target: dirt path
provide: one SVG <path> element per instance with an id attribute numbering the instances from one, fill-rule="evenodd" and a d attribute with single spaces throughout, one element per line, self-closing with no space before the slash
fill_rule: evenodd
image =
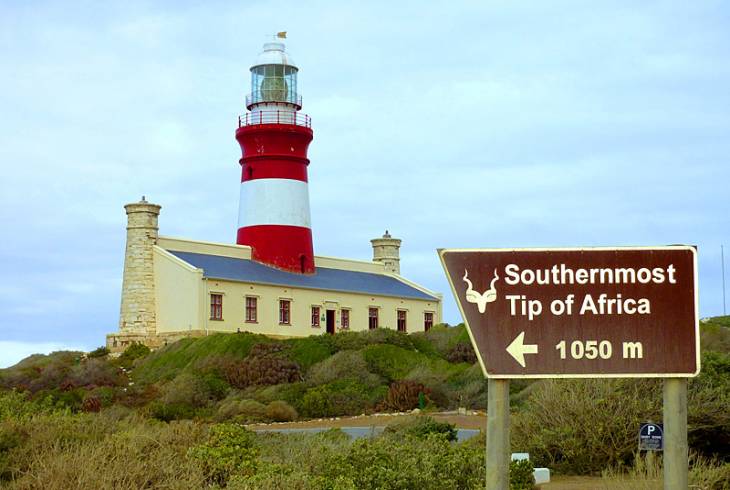
<path id="1" fill-rule="evenodd" d="M 370 427 L 374 426 L 379 427 L 385 426 L 394 421 L 413 414 L 407 413 L 403 414 L 384 414 L 318 419 L 305 421 L 267 424 L 252 424 L 247 426 L 251 430 L 270 428 L 323 428 L 346 427 Z M 450 412 L 444 413 L 428 413 L 428 415 L 439 421 L 445 421 L 455 425 L 457 428 L 486 430 L 486 414 L 480 413 L 469 412 L 469 415 L 461 415 Z"/>

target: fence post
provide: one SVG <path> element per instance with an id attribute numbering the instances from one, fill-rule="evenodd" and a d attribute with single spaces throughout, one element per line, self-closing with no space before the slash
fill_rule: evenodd
<path id="1" fill-rule="evenodd" d="M 509 379 L 496 379 L 488 378 L 488 387 L 487 427 L 486 456 L 486 476 L 487 490 L 509 490 L 510 439 L 510 420 Z"/>
<path id="2" fill-rule="evenodd" d="M 688 452 L 687 429 L 687 378 L 668 378 L 664 380 L 663 405 L 664 454 L 663 461 L 664 483 L 664 490 L 684 490 L 688 488 Z"/>

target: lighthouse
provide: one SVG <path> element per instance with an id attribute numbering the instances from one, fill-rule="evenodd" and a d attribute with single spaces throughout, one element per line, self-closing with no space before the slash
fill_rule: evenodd
<path id="1" fill-rule="evenodd" d="M 242 151 L 240 162 L 242 168 L 237 238 L 236 244 L 250 246 L 253 260 L 285 271 L 303 274 L 313 274 L 315 270 L 310 216 L 307 169 L 309 164 L 306 151 L 313 138 L 310 117 L 300 112 L 303 100 L 297 91 L 297 67 L 287 52 L 283 40 L 285 34 L 281 32 L 274 41 L 266 43 L 251 69 L 251 92 L 246 98 L 247 113 L 240 116 L 236 137 Z"/>

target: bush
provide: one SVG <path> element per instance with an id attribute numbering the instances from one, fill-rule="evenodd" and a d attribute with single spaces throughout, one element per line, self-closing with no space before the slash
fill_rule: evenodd
<path id="1" fill-rule="evenodd" d="M 262 403 L 266 404 L 276 400 L 282 400 L 286 401 L 297 408 L 307 390 L 307 386 L 301 382 L 297 383 L 293 383 L 265 386 L 251 386 L 241 391 L 242 397 L 254 399 Z"/>
<path id="2" fill-rule="evenodd" d="M 154 401 L 147 408 L 149 415 L 154 418 L 161 421 L 166 422 L 177 420 L 192 419 L 195 415 L 195 408 L 188 404 L 180 403 L 166 403 L 158 401 Z"/>
<path id="3" fill-rule="evenodd" d="M 258 466 L 258 460 L 259 451 L 255 444 L 255 434 L 241 426 L 232 424 L 219 424 L 212 427 L 210 436 L 206 443 L 194 447 L 189 450 L 188 455 L 191 459 L 198 461 L 203 467 L 209 483 L 225 486 L 232 475 L 251 476 L 255 473 Z"/>
<path id="4" fill-rule="evenodd" d="M 522 460 L 514 460 L 510 462 L 509 472 L 510 490 L 531 490 L 535 487 L 534 470 L 534 465 L 527 459 Z"/>
<path id="5" fill-rule="evenodd" d="M 431 328 L 428 332 L 413 334 L 413 337 L 421 338 L 430 344 L 432 350 L 441 357 L 446 359 L 449 353 L 458 342 L 466 343 L 470 343 L 470 339 L 463 323 L 454 327 L 450 327 L 446 324 L 440 324 Z"/>
<path id="6" fill-rule="evenodd" d="M 417 366 L 422 364 L 428 365 L 430 361 L 428 357 L 415 351 L 409 351 L 397 346 L 396 345 L 371 345 L 367 347 L 362 351 L 369 370 L 382 376 L 389 381 L 393 381 L 403 378 Z"/>
<path id="7" fill-rule="evenodd" d="M 217 413 L 215 417 L 217 421 L 226 421 L 232 419 L 240 423 L 245 423 L 260 422 L 267 419 L 267 406 L 254 400 L 246 399 L 241 400 L 234 398 L 230 398 L 222 401 L 219 405 Z"/>
<path id="8" fill-rule="evenodd" d="M 475 352 L 471 343 L 459 342 L 450 349 L 446 356 L 447 360 L 452 363 L 466 363 L 473 364 L 477 362 L 477 357 Z"/>
<path id="9" fill-rule="evenodd" d="M 170 380 L 183 371 L 194 370 L 195 366 L 203 365 L 210 360 L 219 358 L 240 361 L 247 356 L 254 344 L 272 341 L 268 338 L 262 335 L 246 333 L 236 334 L 220 333 L 198 338 L 185 338 L 162 348 L 141 359 L 136 363 L 133 376 L 136 381 L 144 384 Z"/>
<path id="10" fill-rule="evenodd" d="M 143 344 L 134 342 L 126 348 L 117 360 L 118 364 L 125 369 L 131 369 L 137 359 L 141 359 L 151 353 L 150 348 Z"/>
<path id="11" fill-rule="evenodd" d="M 253 385 L 272 385 L 295 382 L 301 380 L 301 374 L 299 365 L 288 359 L 268 354 L 261 356 L 251 356 L 240 362 L 226 366 L 225 376 L 226 380 L 230 385 L 240 389 Z"/>
<path id="12" fill-rule="evenodd" d="M 397 489 L 408 490 L 413 489 L 430 490 L 483 488 L 485 480 L 484 450 L 478 446 L 451 444 L 444 435 L 431 435 L 423 439 L 404 438 L 398 435 L 367 439 L 357 439 L 339 465 L 332 465 L 330 476 L 338 475 L 348 477 L 357 489 Z"/>
<path id="13" fill-rule="evenodd" d="M 333 341 L 333 335 L 327 334 L 323 334 L 319 336 L 312 336 L 303 338 L 289 339 L 284 341 L 289 348 L 288 357 L 295 362 L 305 371 L 311 366 L 325 359 L 335 352 Z"/>
<path id="14" fill-rule="evenodd" d="M 378 411 L 408 411 L 418 407 L 419 403 L 419 397 L 425 396 L 427 399 L 430 391 L 421 384 L 414 381 L 406 380 L 393 382 L 388 389 L 385 399 L 378 406 Z"/>
<path id="15" fill-rule="evenodd" d="M 161 400 L 164 404 L 171 405 L 186 405 L 192 408 L 197 408 L 207 406 L 213 397 L 208 384 L 201 378 L 191 373 L 183 372 L 172 381 L 163 386 L 161 392 Z"/>
<path id="16" fill-rule="evenodd" d="M 536 464 L 561 473 L 584 474 L 596 473 L 609 466 L 631 463 L 636 447 L 637 432 L 641 422 L 661 419 L 661 385 L 657 380 L 643 379 L 621 379 L 611 380 L 577 379 L 572 380 L 545 380 L 535 384 L 522 410 L 514 417 L 511 432 L 513 446 L 529 453 Z"/>
<path id="17" fill-rule="evenodd" d="M 285 401 L 277 400 L 279 401 L 272 401 L 266 408 L 266 417 L 270 420 L 276 422 L 289 422 L 297 419 L 298 415 L 295 409 Z"/>
<path id="18" fill-rule="evenodd" d="M 406 380 L 421 384 L 429 391 L 429 400 L 438 407 L 447 408 L 456 408 L 458 399 L 461 392 L 454 389 L 447 383 L 448 373 L 435 369 L 431 366 L 421 365 L 413 369 L 405 378 Z"/>
<path id="19" fill-rule="evenodd" d="M 375 404 L 385 393 L 385 387 L 376 389 L 352 380 L 345 379 L 312 388 L 307 391 L 301 399 L 293 402 L 303 416 L 312 418 L 331 417 L 346 415 L 357 415 L 371 411 Z"/>
<path id="20" fill-rule="evenodd" d="M 100 358 L 104 358 L 109 355 L 110 352 L 108 348 L 104 346 L 102 346 L 88 353 L 87 356 L 89 359 Z"/>
<path id="21" fill-rule="evenodd" d="M 81 410 L 85 412 L 98 412 L 102 409 L 102 404 L 101 400 L 97 397 L 92 395 L 90 396 L 87 395 L 83 400 L 81 407 Z"/>
<path id="22" fill-rule="evenodd" d="M 377 386 L 381 384 L 381 380 L 379 376 L 369 372 L 368 367 L 362 352 L 358 351 L 341 351 L 326 359 L 312 366 L 307 376 L 307 381 L 313 385 L 324 385 L 338 380 L 345 379 L 355 380 L 367 386 Z"/>
<path id="23" fill-rule="evenodd" d="M 730 355 L 717 352 L 705 352 L 702 356 L 702 370 L 699 376 L 690 380 L 688 387 L 688 441 L 691 448 L 710 458 L 719 458 L 726 462 L 730 461 L 730 402 Z"/>
<path id="24" fill-rule="evenodd" d="M 403 434 L 418 438 L 423 439 L 433 434 L 439 434 L 445 436 L 448 441 L 457 441 L 457 431 L 454 425 L 446 422 L 439 422 L 431 417 L 420 415 L 422 416 L 410 417 L 405 420 L 398 421 L 386 426 L 385 433 L 392 434 Z"/>
<path id="25" fill-rule="evenodd" d="M 80 387 L 113 386 L 122 386 L 128 384 L 128 378 L 121 372 L 119 368 L 114 366 L 102 358 L 94 358 L 83 361 L 72 367 L 64 381 L 71 386 Z"/>
<path id="26" fill-rule="evenodd" d="M 184 461 L 188 448 L 203 441 L 208 430 L 204 425 L 185 423 L 161 424 L 138 417 L 118 419 L 107 417 L 104 411 L 99 414 L 57 415 L 42 415 L 14 427 L 13 431 L 23 435 L 21 442 L 4 452 L 8 469 L 0 486 L 12 488 L 40 488 L 47 490 L 114 488 L 205 488 L 204 472 L 196 461 Z M 0 423 L 0 435 L 3 429 L 6 422 Z"/>

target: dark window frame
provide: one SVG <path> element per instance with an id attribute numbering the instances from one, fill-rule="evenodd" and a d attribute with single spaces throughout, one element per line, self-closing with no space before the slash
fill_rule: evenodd
<path id="1" fill-rule="evenodd" d="M 223 299 L 223 294 L 217 293 L 210 293 L 210 320 L 222 321 L 223 319 L 222 311 Z"/>
<path id="2" fill-rule="evenodd" d="M 397 310 L 397 330 L 401 332 L 407 332 L 407 311 L 405 310 Z"/>
<path id="3" fill-rule="evenodd" d="M 245 323 L 258 323 L 257 307 L 258 305 L 258 298 L 254 296 L 245 296 Z"/>
<path id="4" fill-rule="evenodd" d="M 319 306 L 312 306 L 311 309 L 311 326 L 314 327 L 320 327 L 321 325 L 320 314 L 321 316 L 321 307 Z"/>
<path id="5" fill-rule="evenodd" d="M 432 327 L 433 329 L 434 314 L 433 312 L 424 312 L 424 331 L 429 331 Z"/>
<path id="6" fill-rule="evenodd" d="M 379 308 L 375 307 L 368 307 L 368 324 L 369 330 L 373 330 L 379 328 Z"/>
<path id="7" fill-rule="evenodd" d="M 279 299 L 279 325 L 291 325 L 291 300 L 285 299 Z"/>

